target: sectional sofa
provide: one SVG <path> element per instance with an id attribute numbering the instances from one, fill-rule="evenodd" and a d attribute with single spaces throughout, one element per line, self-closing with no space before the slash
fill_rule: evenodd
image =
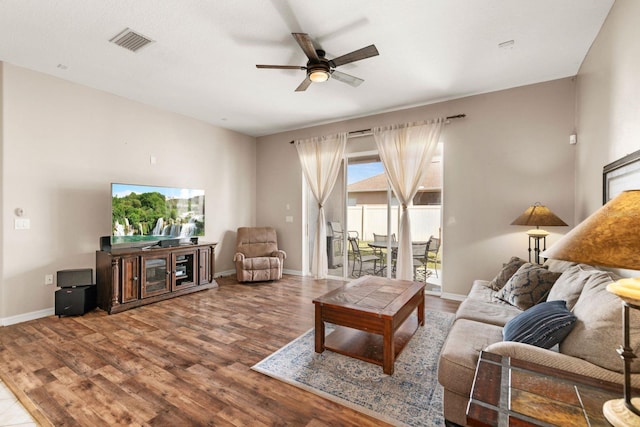
<path id="1" fill-rule="evenodd" d="M 622 304 L 620 299 L 606 290 L 606 285 L 619 278 L 615 273 L 591 266 L 561 261 L 549 260 L 542 266 L 527 263 L 513 256 L 492 281 L 476 280 L 466 300 L 461 303 L 439 359 L 438 379 L 444 390 L 444 417 L 450 423 L 466 426 L 466 410 L 473 383 L 477 361 L 482 350 L 609 381 L 623 383 L 623 364 L 616 350 L 622 342 Z M 640 312 L 631 309 L 631 342 L 636 354 L 640 356 Z M 637 358 L 632 365 L 632 386 L 640 386 L 640 363 Z"/>

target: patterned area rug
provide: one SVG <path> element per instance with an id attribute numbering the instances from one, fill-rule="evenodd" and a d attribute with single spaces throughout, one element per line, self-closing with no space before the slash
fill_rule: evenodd
<path id="1" fill-rule="evenodd" d="M 418 329 L 395 362 L 394 374 L 390 376 L 382 373 L 382 367 L 338 354 L 328 350 L 319 354 L 314 352 L 314 329 L 309 331 L 252 367 L 257 371 L 314 393 L 394 425 L 405 426 L 445 426 L 442 414 L 442 388 L 437 381 L 437 366 L 439 354 L 452 322 L 454 314 L 425 310 L 425 326 Z M 327 324 L 326 331 L 332 328 Z"/>

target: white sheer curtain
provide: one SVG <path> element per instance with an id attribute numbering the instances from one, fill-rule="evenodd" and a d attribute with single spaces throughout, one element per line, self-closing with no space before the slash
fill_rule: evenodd
<path id="1" fill-rule="evenodd" d="M 400 222 L 396 268 L 396 278 L 410 281 L 413 277 L 413 268 L 410 221 L 407 207 L 415 195 L 425 175 L 437 147 L 442 128 L 447 119 L 439 118 L 432 121 L 373 128 L 372 130 L 385 172 L 391 186 L 402 207 Z"/>
<path id="2" fill-rule="evenodd" d="M 312 266 L 311 271 L 315 278 L 325 278 L 328 273 L 328 263 L 326 245 L 326 224 L 324 206 L 335 184 L 344 155 L 347 137 L 347 133 L 296 141 L 296 146 L 303 173 L 312 193 L 318 204 L 319 209 L 315 239 L 312 256 Z"/>

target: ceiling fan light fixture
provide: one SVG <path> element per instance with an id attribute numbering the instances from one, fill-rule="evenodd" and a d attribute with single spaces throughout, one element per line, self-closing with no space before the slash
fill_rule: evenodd
<path id="1" fill-rule="evenodd" d="M 309 73 L 309 78 L 312 82 L 317 83 L 324 82 L 328 80 L 329 78 L 329 74 L 327 71 L 323 70 L 314 70 Z"/>
<path id="2" fill-rule="evenodd" d="M 348 84 L 353 87 L 359 86 L 364 80 L 335 70 L 336 67 L 380 55 L 377 49 L 373 44 L 330 60 L 326 59 L 326 52 L 322 49 L 318 49 L 307 33 L 292 33 L 292 35 L 304 53 L 308 60 L 306 66 L 284 65 L 275 65 L 255 64 L 258 69 L 298 69 L 307 71 L 304 79 L 295 90 L 297 92 L 305 91 L 312 83 L 319 83 L 327 81 L 331 78 L 344 83 Z"/>

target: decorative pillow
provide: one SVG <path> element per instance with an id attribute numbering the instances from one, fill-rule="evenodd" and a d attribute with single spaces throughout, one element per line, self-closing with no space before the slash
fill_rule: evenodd
<path id="1" fill-rule="evenodd" d="M 502 270 L 498 274 L 488 285 L 492 290 L 498 291 L 503 288 L 506 283 L 521 266 L 527 262 L 519 257 L 512 257 L 508 262 L 504 264 Z"/>
<path id="2" fill-rule="evenodd" d="M 622 302 L 620 298 L 606 290 L 606 285 L 620 278 L 616 275 L 610 272 L 594 270 L 587 282 L 573 310 L 573 314 L 578 318 L 574 327 L 560 345 L 560 352 L 572 356 L 586 360 L 596 365 L 612 371 L 623 372 L 623 362 L 616 350 L 622 343 Z M 636 355 L 640 354 L 640 310 L 631 309 L 629 312 L 630 342 L 632 350 Z M 631 373 L 640 373 L 640 359 L 634 359 L 631 365 Z"/>
<path id="3" fill-rule="evenodd" d="M 575 262 L 560 260 L 552 259 L 548 259 L 544 262 L 543 266 L 547 268 L 553 272 L 560 272 L 560 273 L 577 264 Z"/>
<path id="4" fill-rule="evenodd" d="M 588 279 L 597 271 L 594 267 L 584 264 L 575 264 L 564 271 L 555 283 L 548 294 L 547 301 L 562 300 L 566 301 L 566 305 L 569 310 L 572 310 L 578 299 Z"/>
<path id="5" fill-rule="evenodd" d="M 504 301 L 521 309 L 525 310 L 544 300 L 552 286 L 562 273 L 554 273 L 541 266 L 529 263 L 525 263 L 518 269 L 501 290 L 496 293 L 495 298 Z"/>
<path id="6" fill-rule="evenodd" d="M 561 342 L 573 328 L 576 318 L 567 308 L 564 301 L 559 300 L 539 303 L 508 321 L 503 328 L 503 337 L 505 341 L 513 341 L 520 342 L 548 349 Z"/>

